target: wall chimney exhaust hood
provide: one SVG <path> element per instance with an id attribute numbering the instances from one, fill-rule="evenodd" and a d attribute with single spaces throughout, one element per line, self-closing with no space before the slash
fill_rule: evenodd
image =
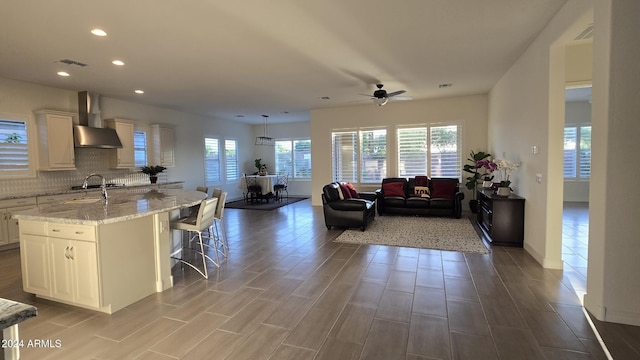
<path id="1" fill-rule="evenodd" d="M 85 91 L 78 93 L 79 117 L 79 125 L 74 126 L 74 142 L 76 148 L 122 148 L 122 144 L 115 130 L 110 128 L 102 128 L 102 124 L 99 106 L 99 95 L 89 93 Z"/>

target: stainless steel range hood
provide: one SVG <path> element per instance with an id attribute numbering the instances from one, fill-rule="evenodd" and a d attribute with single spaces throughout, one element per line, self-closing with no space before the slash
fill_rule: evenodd
<path id="1" fill-rule="evenodd" d="M 74 126 L 74 139 L 75 147 L 80 148 L 122 148 L 122 144 L 115 130 L 110 128 L 101 128 L 100 110 L 98 104 L 98 95 L 90 94 L 85 91 L 78 93 L 79 115 L 79 125 Z M 89 122 L 90 120 L 94 121 L 90 126 Z"/>

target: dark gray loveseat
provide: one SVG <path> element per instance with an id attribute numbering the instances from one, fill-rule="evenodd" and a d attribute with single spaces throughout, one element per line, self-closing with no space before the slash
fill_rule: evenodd
<path id="1" fill-rule="evenodd" d="M 420 191 L 416 191 L 415 178 L 385 178 L 382 182 L 382 187 L 377 192 L 377 207 L 379 215 L 390 214 L 422 215 L 427 216 L 447 216 L 457 218 L 461 218 L 462 206 L 462 202 L 464 195 L 459 188 L 459 180 L 456 178 L 432 178 L 427 180 L 428 196 L 419 194 Z"/>

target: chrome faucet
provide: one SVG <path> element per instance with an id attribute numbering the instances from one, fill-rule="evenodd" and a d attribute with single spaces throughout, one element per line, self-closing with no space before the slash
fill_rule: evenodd
<path id="1" fill-rule="evenodd" d="M 96 173 L 91 173 L 85 177 L 82 187 L 82 188 L 86 190 L 88 185 L 88 179 L 94 176 L 100 177 L 102 181 L 101 184 L 101 189 L 102 193 L 101 197 L 104 203 L 106 204 L 108 200 L 108 197 L 106 185 L 106 181 L 105 177 L 100 174 Z"/>

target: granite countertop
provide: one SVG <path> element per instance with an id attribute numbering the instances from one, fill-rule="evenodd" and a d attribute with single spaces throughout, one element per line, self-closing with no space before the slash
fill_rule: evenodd
<path id="1" fill-rule="evenodd" d="M 192 191 L 187 191 L 180 189 L 153 189 L 149 190 L 133 189 L 123 189 L 109 193 L 108 201 L 105 205 L 100 198 L 100 192 L 92 193 L 90 198 L 76 200 L 72 200 L 54 204 L 40 205 L 33 209 L 18 211 L 12 214 L 14 219 L 23 220 L 86 225 L 95 225 L 119 222 L 154 214 L 197 205 L 207 196 L 204 192 Z"/>
<path id="2" fill-rule="evenodd" d="M 0 329 L 4 329 L 19 323 L 29 318 L 37 316 L 37 308 L 34 306 L 21 303 L 6 299 L 0 298 Z"/>
<path id="3" fill-rule="evenodd" d="M 87 192 L 88 193 L 98 193 L 102 190 L 98 187 L 85 190 L 79 189 L 64 189 L 29 192 L 17 194 L 4 194 L 0 195 L 0 200 L 17 199 L 22 198 L 44 196 L 48 196 L 68 194 L 81 193 Z M 164 186 L 182 184 L 184 181 L 173 181 L 171 182 L 165 182 L 154 184 L 149 184 L 127 185 L 109 187 L 107 191 L 116 191 L 124 189 L 137 189 L 153 187 L 160 189 Z"/>

